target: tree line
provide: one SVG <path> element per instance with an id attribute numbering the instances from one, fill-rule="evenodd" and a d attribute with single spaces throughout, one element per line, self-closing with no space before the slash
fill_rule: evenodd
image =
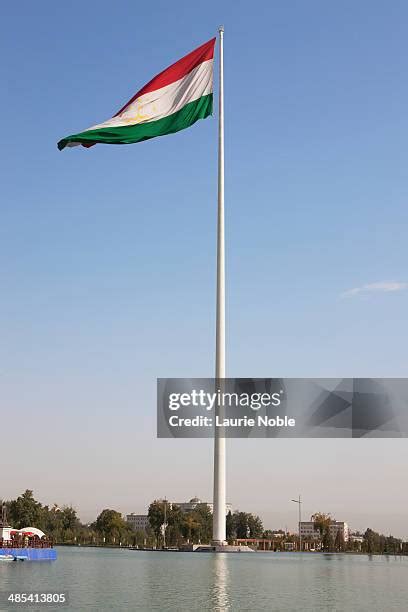
<path id="1" fill-rule="evenodd" d="M 33 491 L 28 489 L 15 499 L 4 502 L 8 524 L 17 529 L 30 526 L 41 530 L 56 544 L 78 544 L 113 545 L 117 544 L 128 545 L 134 544 L 135 536 L 134 532 L 118 511 L 106 509 L 100 513 L 95 522 L 88 524 L 82 523 L 78 517 L 75 509 L 69 505 L 60 507 L 57 503 L 50 506 L 42 504 L 34 498 Z"/>
<path id="2" fill-rule="evenodd" d="M 319 532 L 323 551 L 328 552 L 360 552 L 368 554 L 408 554 L 408 542 L 404 542 L 400 539 L 396 538 L 391 535 L 387 536 L 378 533 L 369 528 L 363 534 L 357 533 L 353 535 L 358 537 L 363 541 L 356 541 L 351 538 L 346 542 L 342 533 L 339 529 L 334 537 L 329 528 L 334 520 L 330 514 L 319 512 L 312 515 L 311 520 L 314 524 L 315 529 Z"/>
<path id="3" fill-rule="evenodd" d="M 158 500 L 153 501 L 149 507 L 148 514 L 150 526 L 144 531 L 135 531 L 129 523 L 123 519 L 121 513 L 113 509 L 103 509 L 94 522 L 87 524 L 81 522 L 73 506 L 43 505 L 34 498 L 33 491 L 27 489 L 18 498 L 4 502 L 8 524 L 17 529 L 30 526 L 39 528 L 56 544 L 115 546 L 145 546 L 149 547 L 176 546 L 189 542 L 208 544 L 212 538 L 212 513 L 207 504 L 198 504 L 193 510 L 185 512 L 175 505 Z M 329 514 L 317 513 L 312 516 L 315 527 L 319 532 L 323 551 L 332 552 L 361 552 L 369 554 L 408 554 L 408 543 L 392 536 L 380 534 L 369 528 L 361 536 L 362 542 L 345 542 L 339 530 L 333 539 L 328 527 L 333 520 Z M 275 540 L 275 550 L 284 550 L 284 542 L 297 542 L 298 536 L 294 534 L 287 534 L 281 530 L 273 531 L 265 530 L 259 516 L 249 513 L 237 511 L 226 515 L 226 533 L 228 541 L 246 538 L 263 538 Z"/>
<path id="4" fill-rule="evenodd" d="M 178 506 L 162 500 L 156 500 L 150 504 L 148 512 L 149 522 L 158 545 L 177 546 L 187 542 L 206 544 L 210 543 L 212 539 L 212 511 L 206 503 L 198 503 L 195 508 L 189 511 L 182 511 Z M 262 521 L 259 516 L 244 512 L 229 512 L 226 517 L 226 535 L 228 542 L 238 538 L 257 538 L 262 537 L 264 531 Z"/>
<path id="5" fill-rule="evenodd" d="M 8 523 L 16 529 L 32 526 L 42 530 L 55 544 L 110 545 L 135 546 L 178 546 L 187 542 L 210 543 L 212 536 L 212 513 L 207 504 L 198 504 L 194 510 L 184 513 L 179 507 L 156 500 L 150 504 L 148 512 L 150 526 L 144 531 L 135 531 L 129 523 L 124 520 L 120 512 L 112 509 L 104 509 L 92 523 L 85 524 L 80 521 L 76 511 L 72 506 L 67 505 L 60 507 L 57 503 L 50 506 L 42 504 L 34 498 L 33 490 L 27 490 L 15 499 L 4 502 Z M 262 519 L 252 514 L 243 512 L 230 513 L 226 517 L 227 538 L 261 537 L 263 533 Z"/>

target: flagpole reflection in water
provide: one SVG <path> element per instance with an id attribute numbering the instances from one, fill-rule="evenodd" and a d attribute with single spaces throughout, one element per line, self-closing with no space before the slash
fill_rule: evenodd
<path id="1" fill-rule="evenodd" d="M 231 610 L 230 587 L 230 582 L 229 571 L 227 563 L 226 553 L 220 553 L 212 555 L 213 563 L 213 578 L 211 596 L 212 610 L 215 612 L 223 612 L 221 611 Z"/>

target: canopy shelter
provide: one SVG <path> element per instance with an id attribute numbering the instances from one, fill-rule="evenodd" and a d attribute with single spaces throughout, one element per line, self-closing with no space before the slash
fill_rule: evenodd
<path id="1" fill-rule="evenodd" d="M 20 534 L 24 536 L 41 538 L 45 537 L 45 534 L 40 529 L 33 527 L 26 527 L 19 530 L 15 530 L 13 529 L 12 528 L 11 533 L 16 534 Z"/>

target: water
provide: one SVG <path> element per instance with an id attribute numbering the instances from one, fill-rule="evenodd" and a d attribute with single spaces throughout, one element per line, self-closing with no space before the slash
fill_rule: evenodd
<path id="1" fill-rule="evenodd" d="M 55 562 L 0 563 L 0 591 L 36 592 L 68 592 L 70 601 L 68 606 L 29 607 L 30 610 L 89 610 L 186 611 L 261 610 L 276 611 L 387 612 L 408 610 L 408 557 L 379 556 L 281 553 L 219 554 L 141 552 L 128 550 L 62 547 L 58 549 L 59 559 Z M 27 607 L 11 607 L 1 604 L 0 610 L 21 610 Z"/>

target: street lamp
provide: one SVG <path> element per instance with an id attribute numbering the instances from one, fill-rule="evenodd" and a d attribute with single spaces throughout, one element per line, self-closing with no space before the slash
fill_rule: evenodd
<path id="1" fill-rule="evenodd" d="M 166 548 L 166 537 L 167 517 L 167 500 L 166 498 L 162 501 L 164 501 L 164 514 L 163 533 L 163 548 Z"/>
<path id="2" fill-rule="evenodd" d="M 301 502 L 301 497 L 300 494 L 297 500 L 293 499 L 291 501 L 297 504 L 298 504 L 299 516 L 299 547 L 301 553 L 302 551 L 302 545 L 301 526 L 301 508 L 302 500 Z"/>

